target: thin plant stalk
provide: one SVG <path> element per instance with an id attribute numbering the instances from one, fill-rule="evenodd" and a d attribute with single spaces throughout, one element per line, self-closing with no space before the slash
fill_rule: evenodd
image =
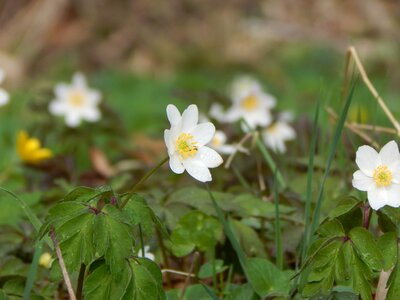
<path id="1" fill-rule="evenodd" d="M 276 255 L 276 260 L 278 268 L 283 269 L 283 252 L 282 245 L 281 232 L 280 221 L 279 200 L 278 189 L 276 180 L 276 176 L 277 174 L 275 169 L 274 176 L 273 191 L 275 206 L 275 233 Z"/>
<path id="2" fill-rule="evenodd" d="M 120 208 L 123 209 L 130 199 L 136 192 L 139 187 L 149 178 L 160 168 L 169 160 L 169 157 L 167 156 L 161 161 L 152 169 L 141 178 L 132 188 L 127 194 L 124 201 L 121 205 Z"/>
<path id="3" fill-rule="evenodd" d="M 43 245 L 43 241 L 39 241 L 36 246 L 32 262 L 29 271 L 25 287 L 24 289 L 23 300 L 29 300 L 31 297 L 31 292 L 34 282 L 36 275 L 37 269 L 39 264 L 39 260 L 42 252 Z"/>
<path id="4" fill-rule="evenodd" d="M 304 235 L 302 251 L 301 256 L 301 261 L 303 262 L 305 258 L 308 247 L 308 243 L 309 227 L 311 211 L 312 193 L 312 187 L 314 168 L 314 157 L 316 149 L 318 132 L 318 124 L 319 116 L 320 102 L 318 102 L 315 113 L 313 125 L 313 129 L 311 141 L 307 174 L 307 186 L 305 203 L 304 230 Z"/>
<path id="5" fill-rule="evenodd" d="M 141 245 L 142 257 L 145 257 L 145 247 L 143 237 L 142 228 L 140 223 L 139 226 L 139 233 Z"/>
<path id="6" fill-rule="evenodd" d="M 82 298 L 83 292 L 82 294 L 83 289 L 83 285 L 86 272 L 86 268 L 85 264 L 82 263 L 80 269 L 79 273 L 77 286 L 77 290 L 76 294 L 77 300 L 81 300 Z"/>

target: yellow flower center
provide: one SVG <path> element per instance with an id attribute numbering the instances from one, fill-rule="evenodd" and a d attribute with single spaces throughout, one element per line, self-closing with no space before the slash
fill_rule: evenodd
<path id="1" fill-rule="evenodd" d="M 391 171 L 386 167 L 388 166 L 380 166 L 375 169 L 373 174 L 373 178 L 375 182 L 377 187 L 385 187 L 390 185 L 392 181 L 392 176 L 393 178 Z"/>
<path id="2" fill-rule="evenodd" d="M 277 133 L 279 128 L 277 123 L 275 123 L 273 124 L 265 130 L 269 133 L 272 134 Z"/>
<path id="3" fill-rule="evenodd" d="M 189 157 L 189 156 L 193 156 L 197 153 L 198 149 L 197 142 L 193 140 L 193 136 L 190 134 L 186 133 L 182 133 L 178 138 L 176 141 L 175 146 L 176 146 L 176 150 L 183 159 L 185 159 Z"/>
<path id="4" fill-rule="evenodd" d="M 246 97 L 241 101 L 241 104 L 242 108 L 248 111 L 250 111 L 255 110 L 258 106 L 258 100 L 256 96 L 254 95 L 250 95 Z"/>
<path id="5" fill-rule="evenodd" d="M 77 91 L 75 92 L 73 92 L 69 97 L 68 101 L 72 106 L 76 107 L 80 107 L 84 104 L 85 100 L 85 97 L 81 92 Z"/>
<path id="6" fill-rule="evenodd" d="M 221 138 L 220 140 L 218 137 L 214 137 L 212 141 L 212 145 L 217 146 L 223 145 L 222 144 Z"/>

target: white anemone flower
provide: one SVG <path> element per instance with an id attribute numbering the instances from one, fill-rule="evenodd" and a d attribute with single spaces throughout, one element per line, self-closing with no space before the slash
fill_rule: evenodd
<path id="1" fill-rule="evenodd" d="M 232 83 L 231 94 L 231 98 L 233 105 L 224 113 L 223 119 L 226 123 L 235 122 L 240 119 L 243 118 L 252 130 L 258 126 L 264 127 L 269 125 L 272 121 L 272 116 L 269 110 L 275 106 L 276 102 L 274 97 L 264 92 L 260 84 L 255 80 L 250 77 L 241 77 Z"/>
<path id="2" fill-rule="evenodd" d="M 96 122 L 102 117 L 98 106 L 101 100 L 101 94 L 96 90 L 89 88 L 87 84 L 86 79 L 83 74 L 77 73 L 73 77 L 72 84 L 61 83 L 56 85 L 54 90 L 56 98 L 49 104 L 49 110 L 53 115 L 65 117 L 65 123 L 70 127 L 76 127 L 80 125 L 82 120 L 89 122 Z"/>
<path id="3" fill-rule="evenodd" d="M 167 116 L 172 128 L 165 130 L 164 135 L 165 142 L 168 149 L 169 161 L 169 165 L 174 173 L 181 174 L 186 170 L 192 177 L 202 182 L 212 181 L 212 177 L 209 168 L 214 168 L 219 166 L 223 161 L 221 157 L 217 152 L 206 145 L 213 139 L 215 132 L 215 126 L 210 122 L 198 124 L 199 113 L 196 105 L 190 105 L 181 115 L 179 111 L 175 106 L 171 104 L 167 106 Z"/>
<path id="4" fill-rule="evenodd" d="M 277 153 L 282 153 L 282 154 L 286 152 L 286 148 L 285 143 L 287 141 L 292 140 L 296 137 L 296 133 L 294 129 L 287 123 L 281 120 L 278 120 L 270 126 L 263 130 L 261 134 L 263 139 L 266 146 L 272 150 Z"/>
<path id="5" fill-rule="evenodd" d="M 150 246 L 146 245 L 144 247 L 144 254 L 143 256 L 142 249 L 139 250 L 137 256 L 140 257 L 144 257 L 153 261 L 155 260 L 155 255 L 148 250 L 150 250 Z"/>
<path id="6" fill-rule="evenodd" d="M 393 207 L 400 207 L 400 155 L 398 146 L 395 141 L 390 141 L 381 149 L 379 153 L 371 147 L 366 145 L 359 147 L 356 153 L 356 163 L 360 170 L 357 170 L 353 175 L 352 186 L 361 191 L 366 191 L 370 206 L 375 210 L 377 210 L 386 205 Z"/>
<path id="7" fill-rule="evenodd" d="M 7 91 L 1 88 L 0 89 L 0 106 L 2 106 L 6 105 L 9 101 L 9 95 Z M 0 69 L 0 84 L 2 83 L 5 77 L 5 74 L 4 70 Z"/>

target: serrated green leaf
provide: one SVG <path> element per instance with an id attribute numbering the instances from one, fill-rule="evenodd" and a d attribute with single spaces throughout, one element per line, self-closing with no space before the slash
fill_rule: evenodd
<path id="1" fill-rule="evenodd" d="M 248 279 L 252 286 L 255 290 L 259 296 L 263 297 L 272 296 L 283 296 L 288 294 L 290 290 L 289 280 L 284 272 L 283 272 L 268 260 L 260 258 L 248 258 L 246 263 L 247 267 L 247 273 Z"/>
<path id="2" fill-rule="evenodd" d="M 363 261 L 372 269 L 377 270 L 381 270 L 383 267 L 383 263 L 384 263 L 382 255 L 376 242 L 373 238 L 371 233 L 363 227 L 355 227 L 349 232 L 349 236 L 358 254 Z"/>
<path id="3" fill-rule="evenodd" d="M 253 256 L 266 258 L 265 256 L 264 246 L 256 231 L 251 227 L 238 220 L 232 220 L 231 222 L 233 226 L 234 232 L 242 248 L 248 256 Z"/>
<path id="4" fill-rule="evenodd" d="M 368 300 L 372 299 L 372 295 L 371 282 L 372 273 L 369 268 L 364 262 L 364 261 L 360 259 L 357 252 L 353 250 L 351 257 L 352 273 L 352 286 L 355 292 L 356 292 L 361 296 L 362 300 Z"/>

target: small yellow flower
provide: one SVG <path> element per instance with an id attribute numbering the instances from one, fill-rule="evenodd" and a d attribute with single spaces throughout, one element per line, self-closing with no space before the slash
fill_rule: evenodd
<path id="1" fill-rule="evenodd" d="M 37 164 L 52 157 L 53 155 L 52 151 L 49 149 L 41 147 L 41 143 L 38 139 L 29 137 L 26 131 L 19 131 L 17 138 L 17 152 L 21 160 L 26 163 L 33 164 Z"/>
<path id="2" fill-rule="evenodd" d="M 39 265 L 43 267 L 48 269 L 50 268 L 52 263 L 52 258 L 50 253 L 46 252 L 42 254 L 39 259 Z"/>

